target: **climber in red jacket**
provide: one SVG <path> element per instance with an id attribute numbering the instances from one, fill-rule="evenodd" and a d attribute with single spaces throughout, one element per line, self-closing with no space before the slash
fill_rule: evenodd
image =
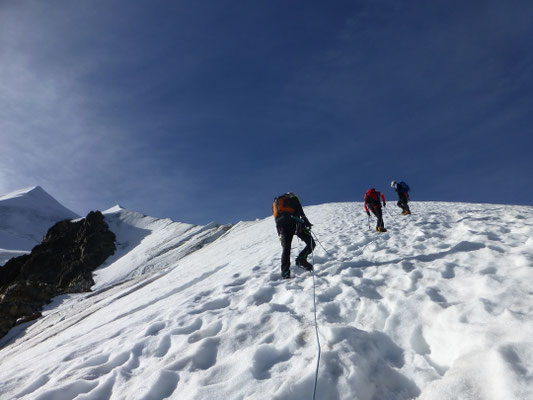
<path id="1" fill-rule="evenodd" d="M 386 206 L 386 201 L 384 195 L 372 188 L 365 193 L 364 200 L 364 208 L 368 216 L 370 216 L 369 209 L 376 216 L 377 220 L 376 231 L 379 232 L 385 232 L 387 231 L 384 225 L 383 217 L 382 212 L 382 207 L 380 199 L 380 196 L 383 202 L 383 206 Z"/>

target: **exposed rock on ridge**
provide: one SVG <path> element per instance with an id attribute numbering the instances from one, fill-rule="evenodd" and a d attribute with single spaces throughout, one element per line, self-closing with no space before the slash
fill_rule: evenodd
<path id="1" fill-rule="evenodd" d="M 61 294 L 88 291 L 93 284 L 92 271 L 102 264 L 110 256 L 115 253 L 115 234 L 111 232 L 101 213 L 97 211 L 88 213 L 86 218 L 76 222 L 65 220 L 59 222 L 49 229 L 39 245 L 33 248 L 31 254 L 11 259 L 0 270 L 0 337 L 6 334 L 15 324 L 38 318 L 43 305 L 49 303 L 53 297 Z"/>

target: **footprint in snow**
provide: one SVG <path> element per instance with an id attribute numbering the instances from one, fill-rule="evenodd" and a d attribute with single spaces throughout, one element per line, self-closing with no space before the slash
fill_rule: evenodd
<path id="1" fill-rule="evenodd" d="M 192 356 L 188 356 L 177 361 L 168 367 L 169 370 L 176 371 L 183 370 L 189 365 L 189 371 L 206 370 L 212 367 L 216 364 L 220 339 L 218 338 L 205 338 L 199 345 Z"/>
<path id="2" fill-rule="evenodd" d="M 229 289 L 224 293 L 235 293 L 240 291 L 243 290 L 248 279 L 245 278 L 235 279 L 234 281 L 224 285 L 224 288 Z"/>
<path id="3" fill-rule="evenodd" d="M 162 322 L 155 322 L 157 323 L 153 323 L 147 330 L 146 329 L 145 336 L 153 336 L 157 335 L 160 331 L 166 327 L 166 323 Z"/>
<path id="4" fill-rule="evenodd" d="M 357 292 L 360 297 L 365 297 L 371 299 L 377 300 L 381 300 L 383 297 L 377 292 L 376 287 L 377 285 L 372 280 L 368 279 L 362 279 L 360 284 L 357 286 L 355 288 Z"/>
<path id="5" fill-rule="evenodd" d="M 142 354 L 146 343 L 141 342 L 136 344 L 131 351 L 131 354 L 128 362 L 123 365 L 120 370 L 122 374 L 131 375 L 132 371 L 136 369 L 140 366 L 140 357 Z"/>
<path id="6" fill-rule="evenodd" d="M 265 286 L 265 287 L 260 288 L 257 292 L 253 294 L 252 303 L 258 306 L 262 304 L 267 303 L 271 301 L 275 293 L 275 289 L 273 287 L 269 286 Z"/>
<path id="7" fill-rule="evenodd" d="M 229 297 L 223 297 L 221 298 L 206 302 L 203 304 L 196 310 L 191 311 L 190 314 L 200 314 L 209 311 L 213 311 L 222 309 L 227 307 L 230 306 L 231 302 L 230 303 Z"/>
<path id="8" fill-rule="evenodd" d="M 163 357 L 167 354 L 171 346 L 171 338 L 169 334 L 163 336 L 160 341 L 156 349 L 153 353 L 154 357 L 159 357 L 157 358 Z"/>
<path id="9" fill-rule="evenodd" d="M 418 270 L 414 270 L 410 275 L 411 283 L 411 287 L 409 290 L 409 291 L 413 291 L 417 289 L 418 287 L 418 282 L 423 276 L 422 272 L 421 272 Z"/>
<path id="10" fill-rule="evenodd" d="M 201 318 L 196 318 L 192 324 L 182 327 L 173 329 L 170 333 L 172 335 L 185 335 L 190 334 L 200 329 L 201 329 L 203 322 Z"/>
<path id="11" fill-rule="evenodd" d="M 200 292 L 199 294 L 194 297 L 193 302 L 195 302 L 197 303 L 202 301 L 205 297 L 209 297 L 212 293 L 214 291 L 210 290 L 208 290 L 206 291 Z"/>
<path id="12" fill-rule="evenodd" d="M 271 376 L 269 371 L 276 364 L 287 361 L 292 357 L 292 353 L 286 348 L 279 350 L 275 347 L 268 344 L 260 345 L 253 356 L 252 374 L 256 380 L 262 380 L 269 379 Z"/>
<path id="13" fill-rule="evenodd" d="M 325 291 L 318 295 L 318 301 L 321 303 L 325 303 L 333 301 L 338 295 L 342 293 L 342 289 L 338 286 L 334 286 L 325 290 Z"/>
<path id="14" fill-rule="evenodd" d="M 494 267 L 488 267 L 480 271 L 480 274 L 484 275 L 488 275 L 495 274 L 497 271 L 498 270 Z"/>
<path id="15" fill-rule="evenodd" d="M 110 373 L 114 369 L 119 367 L 127 363 L 131 356 L 131 352 L 126 351 L 120 353 L 105 363 L 101 365 L 95 367 L 91 369 L 84 374 L 84 380 L 91 381 L 99 378 Z"/>
<path id="16" fill-rule="evenodd" d="M 449 306 L 449 305 L 445 297 L 440 294 L 440 290 L 438 288 L 430 287 L 426 289 L 426 293 L 430 298 L 430 300 L 438 304 L 442 307 L 445 308 Z"/>
<path id="17" fill-rule="evenodd" d="M 400 264 L 402 268 L 405 272 L 410 272 L 415 268 L 412 262 L 408 261 L 402 261 Z"/>
<path id="18" fill-rule="evenodd" d="M 354 277 L 362 278 L 363 276 L 363 272 L 361 269 L 357 268 L 351 268 L 343 272 L 343 276 Z"/>
<path id="19" fill-rule="evenodd" d="M 341 318 L 340 313 L 340 307 L 335 303 L 326 303 L 322 308 L 322 313 L 325 317 L 325 318 L 328 323 L 334 323 L 343 322 L 343 318 Z"/>
<path id="20" fill-rule="evenodd" d="M 196 332 L 190 335 L 187 340 L 191 344 L 199 341 L 208 337 L 212 337 L 217 335 L 222 329 L 223 325 L 221 321 L 217 321 L 209 326 L 205 329 Z"/>
<path id="21" fill-rule="evenodd" d="M 510 344 L 508 345 L 501 346 L 498 350 L 503 359 L 511 368 L 517 375 L 523 377 L 527 376 L 530 372 L 526 366 L 527 364 L 520 358 L 519 354 L 523 354 L 522 350 L 514 345 Z"/>
<path id="22" fill-rule="evenodd" d="M 141 399 L 142 400 L 161 400 L 169 398 L 175 391 L 178 385 L 179 381 L 179 376 L 176 372 L 165 369 L 159 372 L 156 379 L 152 383 L 151 381 L 150 387 Z"/>
<path id="23" fill-rule="evenodd" d="M 245 278 L 239 278 L 241 279 L 236 279 L 233 281 L 229 283 L 224 285 L 225 288 L 231 287 L 240 286 L 244 285 L 247 281 L 247 279 Z"/>
<path id="24" fill-rule="evenodd" d="M 196 352 L 192 358 L 192 367 L 195 369 L 206 370 L 210 368 L 216 364 L 217 357 L 218 353 L 218 348 L 220 343 L 220 339 L 216 338 L 206 338 L 200 345 Z"/>
<path id="25" fill-rule="evenodd" d="M 455 274 L 454 269 L 456 266 L 455 264 L 447 263 L 445 271 L 444 270 L 441 274 L 442 277 L 446 279 L 450 279 L 455 277 Z"/>
<path id="26" fill-rule="evenodd" d="M 109 355 L 107 354 L 102 354 L 95 356 L 91 357 L 85 361 L 80 364 L 76 366 L 76 369 L 82 369 L 84 368 L 96 366 L 104 364 L 109 360 Z"/>
<path id="27" fill-rule="evenodd" d="M 423 333 L 423 329 L 421 324 L 413 329 L 411 334 L 410 341 L 411 347 L 417 354 L 422 355 L 430 354 L 431 352 L 430 348 L 424 337 Z"/>

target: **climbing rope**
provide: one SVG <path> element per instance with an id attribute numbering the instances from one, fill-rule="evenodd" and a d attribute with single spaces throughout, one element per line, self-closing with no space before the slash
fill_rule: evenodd
<path id="1" fill-rule="evenodd" d="M 384 207 L 387 211 L 388 215 L 393 219 L 396 224 L 398 221 L 396 217 L 388 208 L 384 206 Z"/>
<path id="2" fill-rule="evenodd" d="M 331 257 L 335 259 L 335 257 L 327 250 L 324 247 L 315 234 L 310 229 L 310 232 L 314 238 L 319 244 L 326 253 Z M 314 252 L 313 254 L 313 263 L 314 261 Z"/>
<path id="3" fill-rule="evenodd" d="M 316 337 L 318 349 L 317 363 L 316 367 L 314 387 L 313 394 L 313 400 L 315 400 L 318 380 L 319 364 L 320 366 L 321 349 L 319 337 L 318 325 L 317 320 L 316 295 L 316 284 L 314 267 L 315 263 L 314 256 L 314 251 L 313 246 L 311 246 L 312 250 L 312 254 L 313 268 L 312 272 L 313 280 L 313 293 L 314 315 L 315 327 Z M 327 250 L 323 249 L 328 253 Z M 313 234 L 315 238 L 317 237 Z"/>

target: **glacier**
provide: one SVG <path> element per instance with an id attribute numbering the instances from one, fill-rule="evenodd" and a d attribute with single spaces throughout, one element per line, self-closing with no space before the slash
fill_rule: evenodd
<path id="1" fill-rule="evenodd" d="M 117 237 L 118 252 L 94 273 L 95 285 L 92 292 L 57 297 L 44 311 L 40 320 L 15 327 L 0 342 L 0 399 L 264 399 L 291 400 L 312 398 L 317 358 L 313 302 L 316 289 L 318 331 L 322 349 L 317 386 L 317 399 L 346 400 L 420 399 L 424 400 L 529 399 L 533 397 L 533 207 L 523 206 L 412 201 L 412 215 L 403 217 L 395 207 L 385 213 L 386 234 L 369 230 L 361 202 L 333 203 L 303 207 L 321 244 L 314 251 L 315 276 L 292 265 L 292 280 L 280 280 L 281 249 L 272 217 L 229 225 L 198 226 L 149 217 L 117 206 L 103 213 Z M 294 238 L 293 259 L 303 244 Z"/>

